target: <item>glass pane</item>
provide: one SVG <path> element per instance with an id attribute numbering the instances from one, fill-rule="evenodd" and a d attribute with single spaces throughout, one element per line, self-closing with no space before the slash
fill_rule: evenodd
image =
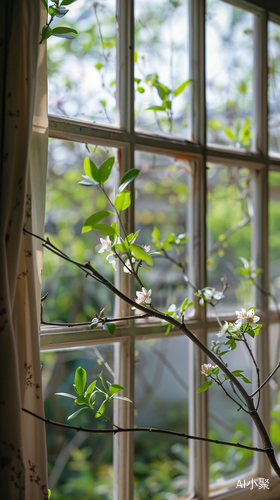
<path id="1" fill-rule="evenodd" d="M 237 148 L 252 149 L 252 127 L 253 71 L 253 41 L 254 15 L 238 8 L 218 0 L 207 0 L 206 37 L 206 73 L 207 85 L 206 89 L 207 107 L 207 142 Z"/>
<path id="2" fill-rule="evenodd" d="M 213 383 L 208 392 L 209 402 L 209 438 L 214 439 L 228 441 L 238 443 L 249 446 L 253 446 L 252 441 L 252 425 L 251 417 L 242 410 L 238 411 L 238 407 L 224 392 L 217 384 Z M 253 451 L 222 445 L 210 444 L 209 450 L 210 472 L 210 482 L 217 486 L 239 474 L 243 474 L 247 472 L 252 468 L 253 462 Z M 231 371 L 239 369 L 243 370 L 245 377 L 251 381 L 255 374 L 252 370 L 252 365 L 250 355 L 244 346 L 238 345 L 236 350 L 231 353 L 224 356 L 223 360 L 228 363 L 228 367 Z M 232 391 L 229 383 L 227 382 L 223 385 L 230 395 L 239 401 L 237 397 Z M 208 337 L 208 348 L 210 348 L 212 341 L 217 341 L 216 335 L 212 332 Z M 253 385 L 243 383 L 242 379 L 238 379 L 249 393 Z M 223 376 L 218 375 L 223 381 Z"/>
<path id="3" fill-rule="evenodd" d="M 68 498 L 72 500 L 90 499 L 95 500 L 113 500 L 113 436 L 109 434 L 91 434 L 70 430 L 48 425 L 46 428 L 49 471 L 49 487 L 52 491 L 52 496 L 57 500 Z M 109 344 L 81 348 L 61 349 L 54 351 L 45 351 L 41 353 L 43 390 L 44 394 L 46 418 L 67 424 L 67 417 L 81 407 L 68 398 L 54 395 L 57 391 L 75 394 L 73 386 L 75 371 L 80 365 L 86 370 L 88 378 L 86 387 L 97 378 L 103 369 L 103 377 L 111 383 L 116 382 L 114 375 L 114 346 Z M 111 422 L 106 422 L 104 418 L 96 420 L 93 412 L 87 411 L 82 412 L 76 419 L 70 421 L 73 425 L 82 427 L 103 429 L 112 427 Z M 105 414 L 107 418 L 112 419 L 112 406 L 108 405 Z M 99 380 L 96 386 L 102 387 Z"/>
<path id="4" fill-rule="evenodd" d="M 275 452 L 278 463 L 280 459 L 280 374 L 278 370 L 273 377 L 269 382 L 271 403 L 270 424 L 270 436 L 272 444 L 275 448 Z M 279 359 L 280 347 L 280 323 L 276 324 L 270 325 L 269 332 L 270 364 L 270 371 L 271 373 L 278 363 Z"/>
<path id="5" fill-rule="evenodd" d="M 136 411 L 135 422 L 137 426 L 153 427 L 187 433 L 188 429 L 188 362 L 188 340 L 185 336 L 160 339 L 152 339 L 136 342 L 135 407 Z M 168 435 L 135 432 L 135 489 L 134 496 L 135 500 L 149 500 L 173 498 L 184 498 L 189 489 L 189 452 L 187 440 Z"/>
<path id="6" fill-rule="evenodd" d="M 279 120 L 280 116 L 280 101 L 279 97 L 280 85 L 280 63 L 279 59 L 280 41 L 280 26 L 272 22 L 268 22 L 268 100 L 268 110 L 269 108 L 268 119 L 269 152 L 273 154 L 280 154 L 280 124 Z"/>
<path id="7" fill-rule="evenodd" d="M 77 30 L 78 34 L 74 40 L 65 40 L 52 36 L 48 41 L 48 65 L 49 113 L 59 116 L 63 116 L 107 124 L 116 124 L 116 99 L 115 95 L 116 87 L 116 11 L 115 0 L 108 0 L 104 3 L 96 2 L 89 0 L 80 0 L 69 7 L 69 11 L 65 18 L 59 19 L 59 23 L 54 22 L 52 27 L 65 25 Z"/>
<path id="8" fill-rule="evenodd" d="M 87 146 L 89 152 L 83 144 L 54 139 L 49 141 L 49 164 L 48 168 L 45 229 L 45 237 L 49 237 L 50 241 L 74 260 L 83 263 L 89 261 L 104 275 L 111 281 L 115 279 L 112 266 L 108 265 L 103 255 L 98 253 L 100 241 L 100 233 L 93 230 L 81 235 L 82 227 L 87 218 L 97 211 L 108 209 L 108 203 L 103 193 L 96 187 L 85 187 L 77 184 L 82 180 L 84 158 L 89 155 L 98 166 L 107 158 L 115 155 L 115 151 L 109 148 Z M 42 294 L 50 294 L 44 304 L 44 321 L 75 322 L 90 321 L 102 308 L 106 307 L 105 313 L 112 313 L 114 305 L 114 297 L 112 292 L 89 277 L 85 280 L 85 275 L 81 270 L 45 249 L 43 265 L 43 283 Z M 112 175 L 106 183 L 110 195 L 113 191 L 114 180 Z"/>
<path id="9" fill-rule="evenodd" d="M 224 297 L 217 306 L 218 312 L 231 312 L 251 305 L 252 291 L 252 286 L 246 277 L 235 273 L 235 269 L 245 267 L 240 257 L 250 262 L 251 248 L 251 223 L 253 215 L 252 196 L 252 174 L 247 168 L 229 167 L 208 163 L 207 177 L 208 187 L 207 239 L 208 258 L 207 263 L 207 286 L 215 287 L 218 291 L 222 290 L 224 282 L 220 279 L 225 279 L 229 285 Z M 211 315 L 214 311 L 208 310 Z"/>
<path id="10" fill-rule="evenodd" d="M 271 171 L 269 174 L 269 275 L 270 291 L 272 295 L 270 298 L 270 307 L 275 310 L 277 303 L 279 309 L 280 299 L 280 255 L 279 257 L 280 239 L 279 229 L 280 225 L 280 172 L 275 172 Z"/>
<path id="11" fill-rule="evenodd" d="M 161 155 L 136 152 L 136 165 L 141 171 L 135 183 L 136 191 L 136 209 L 135 213 L 136 229 L 140 229 L 139 243 L 143 245 L 152 245 L 152 249 L 162 254 L 153 256 L 154 264 L 152 272 L 142 271 L 142 277 L 147 289 L 152 288 L 153 292 L 152 300 L 154 305 L 166 311 L 171 304 L 175 303 L 179 307 L 181 303 L 188 295 L 186 284 L 183 278 L 182 266 L 186 274 L 188 271 L 187 254 L 187 245 L 183 237 L 187 232 L 187 214 L 188 186 L 190 167 L 187 161 L 179 160 Z M 179 265 L 174 264 L 170 259 L 174 259 Z"/>
<path id="12" fill-rule="evenodd" d="M 188 53 L 188 0 L 177 1 L 163 0 L 135 0 L 135 127 L 139 130 L 161 134 L 169 134 L 186 139 L 188 135 L 189 72 Z"/>

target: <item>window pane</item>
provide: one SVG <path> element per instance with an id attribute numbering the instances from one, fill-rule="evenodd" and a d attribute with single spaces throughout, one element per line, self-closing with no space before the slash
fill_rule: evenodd
<path id="1" fill-rule="evenodd" d="M 187 139 L 188 135 L 188 104 L 189 100 L 188 37 L 188 0 L 177 1 L 157 0 L 150 1 L 146 0 L 135 0 L 135 97 L 135 125 L 137 129 L 158 134 L 170 134 Z"/>
<path id="2" fill-rule="evenodd" d="M 275 448 L 275 452 L 276 458 L 279 462 L 280 456 L 280 388 L 280 384 L 279 369 L 270 381 L 269 383 L 270 391 L 271 404 L 270 423 L 270 436 L 272 444 Z M 275 368 L 279 361 L 280 343 L 280 323 L 276 324 L 270 325 L 269 332 L 270 364 L 270 373 Z"/>
<path id="3" fill-rule="evenodd" d="M 90 0 L 81 0 L 70 6 L 66 18 L 59 19 L 59 26 L 73 27 L 79 32 L 74 40 L 65 40 L 52 36 L 48 41 L 48 64 L 49 112 L 54 115 L 71 117 L 89 121 L 110 124 L 116 124 L 116 99 L 115 95 L 116 87 L 116 13 L 115 0 L 108 0 L 104 3 L 94 2 Z"/>
<path id="4" fill-rule="evenodd" d="M 280 172 L 275 172 L 271 171 L 269 174 L 269 275 L 270 291 L 273 297 L 270 297 L 270 306 L 272 309 L 276 309 L 276 302 L 279 306 L 280 300 L 280 258 L 279 254 L 280 242 L 280 236 L 279 232 L 280 222 Z"/>
<path id="5" fill-rule="evenodd" d="M 87 218 L 97 211 L 108 209 L 108 203 L 103 193 L 97 187 L 85 187 L 77 184 L 82 181 L 84 159 L 89 153 L 84 144 L 58 140 L 50 140 L 49 147 L 49 161 L 47 183 L 45 234 L 53 244 L 64 252 L 71 258 L 82 263 L 89 261 L 103 274 L 111 281 L 114 280 L 114 271 L 102 255 L 98 253 L 100 241 L 100 233 L 93 230 L 81 235 L 82 227 Z M 49 297 L 44 303 L 44 321 L 80 322 L 89 321 L 105 306 L 105 314 L 112 313 L 114 304 L 114 296 L 109 290 L 91 278 L 85 279 L 85 275 L 81 270 L 45 249 L 44 256 L 42 294 L 49 293 Z M 87 146 L 90 151 L 90 156 L 98 166 L 109 157 L 114 156 L 114 151 L 109 148 Z M 113 192 L 114 181 L 112 175 L 106 183 L 109 193 Z"/>
<path id="6" fill-rule="evenodd" d="M 253 446 L 252 441 L 252 426 L 250 416 L 241 410 L 237 412 L 238 406 L 231 400 L 217 384 L 213 383 L 209 390 L 209 438 L 238 443 L 249 446 Z M 210 471 L 210 482 L 217 486 L 239 474 L 243 474 L 251 469 L 253 464 L 253 452 L 246 450 L 223 445 L 210 444 L 209 451 Z M 239 369 L 244 370 L 245 377 L 252 381 L 255 375 L 252 370 L 251 358 L 243 345 L 238 345 L 236 350 L 230 354 L 226 354 L 223 358 L 231 371 Z M 223 385 L 230 395 L 239 401 L 237 397 L 232 391 L 229 383 L 227 382 Z M 208 337 L 208 348 L 210 348 L 212 341 L 217 341 L 216 335 L 212 332 Z M 250 392 L 252 384 L 245 384 L 239 379 L 246 390 Z M 218 376 L 223 380 L 223 375 Z"/>
<path id="7" fill-rule="evenodd" d="M 57 500 L 68 498 L 72 500 L 79 500 L 89 498 L 95 500 L 102 498 L 109 500 L 113 499 L 113 435 L 83 433 L 48 425 L 46 429 L 49 470 L 49 487 L 52 491 L 52 496 Z M 67 424 L 67 417 L 81 407 L 74 403 L 72 399 L 60 396 L 55 396 L 56 391 L 75 394 L 73 387 L 74 378 L 76 369 L 81 366 L 86 370 L 88 377 L 86 387 L 97 378 L 103 369 L 103 377 L 111 383 L 116 382 L 114 375 L 114 345 L 109 344 L 81 348 L 61 349 L 54 351 L 45 351 L 41 352 L 42 374 L 46 418 Z M 69 421 L 74 425 L 89 428 L 96 428 L 103 429 L 112 427 L 111 422 L 106 422 L 104 418 L 94 419 L 94 412 L 87 411 L 82 412 L 76 419 Z M 112 408 L 109 404 L 104 415 L 108 418 L 112 419 Z M 99 379 L 97 386 L 102 389 Z"/>
<path id="8" fill-rule="evenodd" d="M 223 284 L 220 279 L 226 279 L 229 285 L 224 297 L 217 307 L 219 312 L 232 312 L 241 307 L 249 307 L 252 296 L 252 287 L 246 277 L 235 273 L 235 268 L 244 268 L 244 261 L 240 261 L 240 256 L 250 262 L 251 248 L 251 224 L 253 213 L 251 185 L 252 181 L 252 174 L 247 168 L 229 167 L 208 163 L 207 177 L 208 187 L 207 239 L 208 255 L 207 253 L 208 285 L 221 291 Z M 211 309 L 209 314 L 213 314 Z"/>
<path id="9" fill-rule="evenodd" d="M 280 84 L 280 63 L 279 59 L 280 41 L 280 26 L 272 22 L 268 22 L 268 76 L 269 74 L 268 83 L 268 101 L 269 107 L 268 122 L 269 132 L 268 130 L 269 138 L 269 152 L 279 154 L 280 152 L 280 124 L 279 120 L 280 116 L 280 102 L 279 98 Z"/>
<path id="10" fill-rule="evenodd" d="M 207 104 L 207 142 L 227 146 L 234 148 L 240 148 L 251 149 L 252 123 L 253 73 L 253 41 L 254 15 L 219 0 L 207 0 L 206 43 L 206 72 L 207 86 L 206 90 Z"/>
<path id="11" fill-rule="evenodd" d="M 160 155 L 136 152 L 136 165 L 141 171 L 135 183 L 136 191 L 136 210 L 135 214 L 136 230 L 140 229 L 139 242 L 143 245 L 152 245 L 152 249 L 162 254 L 153 256 L 154 261 L 153 272 L 142 271 L 143 280 L 147 289 L 153 288 L 153 305 L 167 310 L 170 304 L 175 303 L 178 307 L 188 295 L 186 284 L 183 278 L 182 265 L 186 274 L 188 269 L 187 256 L 187 245 L 183 237 L 187 232 L 187 214 L 188 186 L 190 167 L 188 162 Z M 170 259 L 174 259 L 180 265 L 175 265 Z M 156 226 L 157 230 L 153 231 Z"/>
<path id="12" fill-rule="evenodd" d="M 179 432 L 188 433 L 188 362 L 188 339 L 184 337 L 174 337 L 170 338 L 145 340 L 136 342 L 135 406 L 136 412 L 135 422 L 137 426 L 155 427 Z M 178 497 L 185 498 L 189 488 L 189 455 L 188 442 L 184 439 L 166 435 L 140 432 L 135 434 L 135 489 L 134 498 L 138 500 L 146 500 L 172 498 Z"/>

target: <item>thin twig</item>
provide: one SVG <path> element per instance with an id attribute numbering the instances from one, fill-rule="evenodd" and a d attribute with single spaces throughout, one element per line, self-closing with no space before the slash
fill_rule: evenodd
<path id="1" fill-rule="evenodd" d="M 249 411 L 247 410 L 237 401 L 230 395 L 224 387 L 223 384 L 218 378 L 216 380 L 214 377 L 210 376 L 210 377 L 213 381 L 217 383 L 218 386 L 220 386 L 227 396 L 234 402 L 238 405 L 239 409 L 241 409 L 247 413 L 249 413 Z"/>
<path id="2" fill-rule="evenodd" d="M 255 367 L 257 376 L 257 385 L 260 386 L 260 371 L 254 356 L 252 351 L 245 337 L 244 332 L 242 335 L 243 342 L 244 342 L 247 349 Z M 258 409 L 260 401 L 260 395 L 259 393 L 258 401 L 256 407 Z"/>
<path id="3" fill-rule="evenodd" d="M 172 435 L 183 438 L 207 442 L 229 446 L 234 447 L 265 453 L 269 450 L 267 449 L 247 446 L 239 443 L 233 443 L 225 441 L 216 440 L 208 438 L 200 437 L 174 431 L 169 431 L 169 430 L 146 427 L 121 428 L 119 427 L 115 429 L 91 429 L 69 425 L 47 419 L 36 414 L 22 407 L 22 411 L 23 411 L 44 422 L 48 424 L 60 427 L 74 430 L 78 432 L 84 432 L 96 434 L 115 434 L 125 432 L 147 432 L 165 434 Z"/>
<path id="4" fill-rule="evenodd" d="M 147 315 L 149 314 L 144 314 L 142 315 L 137 315 L 129 316 L 114 318 L 102 318 L 102 321 L 99 321 L 103 324 L 108 323 L 113 323 L 121 321 L 141 319 L 149 316 Z M 46 322 L 42 320 L 42 322 L 41 320 L 42 325 L 69 327 L 86 326 L 90 326 L 92 323 L 92 321 L 88 322 L 74 323 L 64 323 Z"/>
<path id="5" fill-rule="evenodd" d="M 251 398 L 255 396 L 263 387 L 272 377 L 276 372 L 279 369 L 280 365 L 280 360 L 275 368 L 265 381 L 259 386 L 257 390 L 250 395 Z"/>

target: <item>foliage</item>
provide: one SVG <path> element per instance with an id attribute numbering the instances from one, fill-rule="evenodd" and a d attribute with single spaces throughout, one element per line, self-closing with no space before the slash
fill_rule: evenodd
<path id="1" fill-rule="evenodd" d="M 65 7 L 75 2 L 77 0 L 62 0 L 60 3 L 59 0 L 53 0 L 53 4 L 48 8 L 48 0 L 41 0 L 41 1 L 46 9 L 47 13 L 50 17 L 50 18 L 46 25 L 42 29 L 40 44 L 45 40 L 46 40 L 52 36 L 68 39 L 74 39 L 73 33 L 77 35 L 77 31 L 75 29 L 63 26 L 59 26 L 52 29 L 50 26 L 55 18 L 61 18 L 65 16 L 69 10 Z"/>
<path id="2" fill-rule="evenodd" d="M 102 371 L 99 376 L 102 383 L 103 389 L 100 389 L 96 384 L 97 380 L 93 381 L 85 390 L 87 376 L 86 372 L 82 367 L 78 367 L 75 374 L 74 384 L 73 385 L 74 389 L 78 395 L 78 397 L 67 393 L 57 393 L 54 395 L 62 396 L 73 399 L 76 404 L 84 406 L 72 414 L 68 416 L 68 420 L 75 418 L 87 409 L 94 411 L 95 413 L 94 417 L 99 418 L 103 415 L 108 404 L 116 399 L 132 402 L 131 400 L 125 397 L 115 395 L 124 389 L 123 387 L 117 384 L 111 384 L 103 378 Z M 94 408 L 97 396 L 101 396 L 102 400 L 101 404 L 98 409 Z"/>

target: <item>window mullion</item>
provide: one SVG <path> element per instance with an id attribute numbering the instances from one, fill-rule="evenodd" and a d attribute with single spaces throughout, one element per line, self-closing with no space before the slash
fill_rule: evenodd
<path id="1" fill-rule="evenodd" d="M 192 140 L 205 147 L 206 143 L 206 133 L 205 78 L 205 0 L 189 0 L 189 25 L 190 40 L 189 44 L 190 48 L 190 77 L 192 81 L 190 88 L 189 105 L 190 133 Z"/>
<path id="2" fill-rule="evenodd" d="M 254 173 L 253 190 L 253 204 L 254 208 L 253 229 L 252 252 L 252 259 L 258 268 L 262 268 L 264 272 L 256 277 L 258 284 L 265 290 L 269 290 L 268 247 L 268 156 L 267 103 L 267 12 L 255 16 L 254 37 L 254 92 L 253 121 L 255 127 L 253 144 L 255 149 L 265 157 L 265 167 Z M 261 382 L 266 379 L 269 374 L 269 335 L 268 326 L 265 320 L 262 332 L 254 346 L 258 364 L 260 370 Z M 270 422 L 270 410 L 269 383 L 262 390 L 261 395 L 260 410 L 260 415 L 267 429 L 269 428 Z M 265 456 L 258 454 L 256 458 L 258 474 L 265 478 L 270 478 L 270 466 Z M 254 302 L 257 308 L 265 313 L 268 309 L 268 296 L 254 288 Z M 260 439 L 257 435 L 256 429 L 253 430 L 254 441 L 261 446 Z"/>
<path id="3" fill-rule="evenodd" d="M 117 77 L 117 106 L 119 117 L 119 122 L 120 128 L 125 130 L 130 133 L 133 133 L 134 129 L 134 4 L 133 0 L 117 0 L 117 19 L 118 27 L 117 42 L 118 46 L 117 53 L 117 66 L 118 70 Z"/>
<path id="4" fill-rule="evenodd" d="M 129 432 L 124 432 L 114 435 L 114 500 L 129 500 L 133 498 L 134 482 L 134 434 Z M 134 328 L 129 329 L 131 335 L 119 343 L 115 347 L 115 371 L 118 383 L 125 388 L 125 396 L 134 401 L 134 357 L 135 349 Z M 114 423 L 123 428 L 132 428 L 134 425 L 134 406 L 124 401 L 115 400 L 114 407 Z"/>
<path id="5" fill-rule="evenodd" d="M 118 25 L 117 46 L 117 106 L 119 117 L 119 123 L 121 130 L 125 131 L 131 136 L 134 132 L 134 0 L 117 0 L 117 21 Z M 121 433 L 114 436 L 114 500 L 130 500 L 134 494 L 134 433 Z M 134 355 L 135 351 L 134 324 L 129 329 L 129 336 L 125 342 L 120 342 L 116 352 L 116 367 L 118 374 L 118 383 L 126 389 L 125 395 L 134 402 Z M 119 427 L 134 427 L 134 406 L 123 401 L 119 401 L 114 410 L 114 416 Z M 134 144 L 129 144 L 118 151 L 119 181 L 126 172 L 134 167 Z M 119 273 L 116 277 L 116 285 L 122 292 L 131 297 L 133 293 L 132 276 L 123 272 L 122 265 L 120 265 Z M 132 203 L 130 207 L 121 214 L 123 224 L 127 233 L 131 233 L 134 228 L 134 192 L 131 184 Z M 123 301 L 116 301 L 116 313 L 120 316 L 130 315 L 131 307 Z"/>
<path id="6" fill-rule="evenodd" d="M 190 245 L 190 279 L 196 288 L 203 288 L 206 284 L 206 171 L 205 167 L 206 159 L 206 111 L 205 88 L 205 0 L 189 0 L 190 12 L 189 16 L 190 28 L 190 76 L 192 83 L 190 90 L 190 122 L 191 138 L 201 146 L 203 154 L 196 163 L 192 180 L 190 201 L 192 205 L 189 211 L 190 217 L 188 227 Z M 207 392 L 197 395 L 197 390 L 201 384 L 200 367 L 206 360 L 204 354 L 196 348 L 194 344 L 190 343 L 189 364 L 189 377 L 192 382 L 190 386 L 189 417 L 190 434 L 207 437 L 208 430 L 207 411 Z M 199 498 L 208 499 L 208 447 L 205 442 L 193 441 L 190 444 L 190 479 L 191 491 Z M 199 308 L 196 314 L 203 320 L 205 327 L 198 335 L 203 343 L 207 343 L 207 335 L 205 319 L 205 308 Z"/>

